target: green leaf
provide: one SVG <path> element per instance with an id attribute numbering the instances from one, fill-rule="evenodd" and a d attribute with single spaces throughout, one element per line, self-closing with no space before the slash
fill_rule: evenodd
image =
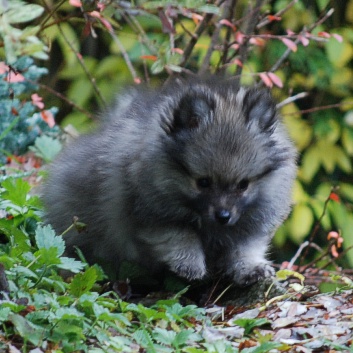
<path id="1" fill-rule="evenodd" d="M 23 4 L 18 3 L 18 4 L 13 3 L 9 10 L 4 12 L 1 16 L 5 16 L 7 22 L 10 23 L 14 24 L 28 22 L 33 20 L 40 16 L 43 12 L 44 8 L 38 5 L 34 4 L 29 4 L 21 3 Z"/>
<path id="2" fill-rule="evenodd" d="M 36 238 L 36 243 L 39 249 L 47 249 L 56 248 L 57 250 L 57 256 L 61 256 L 64 253 L 65 249 L 65 243 L 62 237 L 61 236 L 57 236 L 51 226 L 47 225 L 45 226 L 38 226 L 36 231 L 35 240 Z"/>
<path id="3" fill-rule="evenodd" d="M 245 329 L 245 335 L 247 335 L 256 327 L 271 323 L 268 320 L 264 318 L 256 319 L 241 318 L 234 321 L 234 325 L 235 324 Z"/>
<path id="4" fill-rule="evenodd" d="M 314 217 L 312 209 L 306 204 L 295 204 L 290 221 L 291 236 L 293 240 L 294 240 L 298 243 L 303 240 L 304 237 L 308 235 L 310 231 L 314 221 Z"/>
<path id="5" fill-rule="evenodd" d="M 30 185 L 25 180 L 21 179 L 18 179 L 10 178 L 2 182 L 2 186 L 6 191 L 4 192 L 2 196 L 4 199 L 12 201 L 14 204 L 22 207 L 26 204 L 27 196 L 27 195 L 30 190 Z"/>
<path id="6" fill-rule="evenodd" d="M 73 273 L 77 273 L 81 271 L 84 268 L 85 264 L 80 261 L 76 260 L 72 258 L 64 257 L 62 257 L 60 258 L 61 262 L 58 266 L 58 268 L 71 271 Z"/>
<path id="7" fill-rule="evenodd" d="M 22 316 L 17 314 L 10 314 L 9 317 L 9 321 L 14 325 L 16 329 L 22 337 L 37 346 L 39 345 L 46 336 L 46 330 L 43 328 L 39 326 L 32 323 Z"/>
<path id="8" fill-rule="evenodd" d="M 306 150 L 305 151 L 303 155 L 302 162 L 299 172 L 299 177 L 305 182 L 310 182 L 320 169 L 320 151 L 315 145 L 310 147 Z"/>
<path id="9" fill-rule="evenodd" d="M 276 272 L 276 278 L 281 281 L 287 280 L 290 277 L 295 277 L 299 279 L 302 285 L 303 285 L 305 278 L 303 275 L 297 272 L 292 270 L 284 269 L 285 270 L 280 270 Z"/>
<path id="10" fill-rule="evenodd" d="M 326 44 L 326 49 L 327 55 L 330 61 L 335 67 L 339 67 L 340 68 L 345 66 L 353 57 L 353 46 L 347 41 L 338 42 L 335 38 L 331 38 Z"/>
<path id="11" fill-rule="evenodd" d="M 45 160 L 47 163 L 52 161 L 62 149 L 62 145 L 59 140 L 45 135 L 36 138 L 34 146 L 30 146 L 29 149 L 34 152 L 37 156 Z"/>
<path id="12" fill-rule="evenodd" d="M 265 342 L 260 345 L 260 346 L 248 349 L 241 350 L 243 351 L 241 352 L 248 353 L 266 353 L 279 348 L 283 346 L 283 344 L 278 342 Z"/>
<path id="13" fill-rule="evenodd" d="M 94 267 L 89 267 L 85 272 L 76 274 L 71 282 L 69 290 L 71 294 L 78 298 L 83 294 L 91 290 L 96 281 L 97 277 L 96 271 Z"/>
<path id="14" fill-rule="evenodd" d="M 173 342 L 176 337 L 176 332 L 171 330 L 161 329 L 163 328 L 156 327 L 153 331 L 153 336 L 156 341 L 163 344 L 168 345 L 172 345 Z"/>

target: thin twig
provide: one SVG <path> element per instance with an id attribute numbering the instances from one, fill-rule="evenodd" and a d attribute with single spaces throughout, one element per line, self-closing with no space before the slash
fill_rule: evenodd
<path id="1" fill-rule="evenodd" d="M 286 268 L 290 270 L 293 266 L 294 264 L 301 254 L 304 248 L 308 246 L 309 245 L 309 241 L 305 241 L 305 242 L 301 244 L 296 253 L 292 258 L 291 260 L 286 267 Z"/>
<path id="2" fill-rule="evenodd" d="M 282 107 L 300 99 L 307 97 L 310 94 L 307 92 L 302 92 L 300 93 L 295 95 L 287 98 L 281 102 L 276 105 L 277 109 L 283 108 Z"/>
<path id="3" fill-rule="evenodd" d="M 60 24 L 57 24 L 57 26 L 66 43 L 67 43 L 70 48 L 75 55 L 91 84 L 94 90 L 101 101 L 105 106 L 107 104 L 106 103 L 100 91 L 97 86 L 95 79 L 91 74 L 87 68 L 81 56 L 76 50 L 66 36 L 63 30 L 62 29 Z"/>
<path id="4" fill-rule="evenodd" d="M 247 26 L 244 32 L 245 36 L 247 36 L 248 36 L 252 33 L 253 33 L 256 27 L 258 18 L 263 1 L 264 0 L 257 0 L 254 9 L 250 9 L 250 5 L 249 3 L 248 12 L 253 14 L 251 14 L 251 16 L 248 21 Z M 239 49 L 239 59 L 241 63 L 245 62 L 248 56 L 249 38 L 245 37 L 244 40 Z M 234 75 L 235 76 L 239 77 L 239 80 L 243 69 L 242 65 L 238 65 L 236 71 Z"/>
<path id="5" fill-rule="evenodd" d="M 209 22 L 210 22 L 214 15 L 209 13 L 205 15 L 203 19 L 199 24 L 196 29 L 184 51 L 183 56 L 183 58 L 180 64 L 181 67 L 185 66 L 194 48 L 194 47 L 198 40 L 201 35 L 207 27 Z"/>
<path id="6" fill-rule="evenodd" d="M 310 236 L 309 240 L 309 244 L 313 243 L 313 241 L 316 236 L 316 235 L 320 228 L 321 224 L 321 222 L 326 213 L 328 205 L 331 200 L 330 196 L 332 192 L 333 192 L 337 189 L 334 187 L 332 187 L 330 194 L 325 201 L 322 213 L 319 218 L 315 224 L 314 228 Z M 303 255 L 300 259 L 300 266 L 299 264 L 300 268 L 302 264 L 308 253 L 309 249 L 309 247 L 307 247 L 306 250 Z"/>
<path id="7" fill-rule="evenodd" d="M 133 66 L 131 61 L 126 51 L 119 38 L 115 34 L 112 30 L 109 32 L 114 41 L 117 45 L 119 48 L 124 59 L 133 78 L 134 82 L 139 83 L 140 78 L 138 76 L 136 71 Z"/>
<path id="8" fill-rule="evenodd" d="M 56 91 L 49 86 L 41 83 L 35 82 L 29 79 L 27 79 L 25 80 L 32 84 L 37 85 L 41 88 L 47 91 L 48 91 L 67 103 L 74 108 L 87 116 L 88 118 L 93 119 L 94 117 L 95 116 L 88 111 L 78 106 L 78 105 L 62 94 Z"/>
<path id="9" fill-rule="evenodd" d="M 346 253 L 352 249 L 353 249 L 353 244 L 346 249 L 340 253 L 338 257 L 330 259 L 328 262 L 319 268 L 315 269 L 312 273 L 314 274 L 327 267 L 331 264 L 337 261 L 337 259 L 342 258 Z"/>
<path id="10" fill-rule="evenodd" d="M 219 37 L 219 34 L 221 26 L 219 25 L 217 25 L 213 33 L 210 44 L 207 51 L 200 69 L 199 69 L 198 73 L 201 75 L 207 72 L 209 68 L 211 57 L 214 50 Z"/>
<path id="11" fill-rule="evenodd" d="M 224 43 L 223 46 L 223 51 L 222 56 L 220 61 L 223 65 L 227 63 L 227 59 L 229 47 L 229 43 L 231 35 L 233 31 L 233 29 L 227 26 L 227 30 Z M 226 19 L 231 22 L 231 21 L 234 16 L 235 7 L 237 2 L 237 0 L 228 0 L 228 3 L 225 5 L 223 13 L 223 18 Z"/>
<path id="12" fill-rule="evenodd" d="M 40 27 L 41 28 L 40 31 L 41 31 L 45 28 L 45 24 L 49 21 L 50 18 L 54 17 L 54 14 L 56 14 L 58 10 L 66 1 L 67 0 L 62 0 L 55 6 L 51 9 L 50 5 L 47 4 L 45 0 L 42 0 L 42 3 L 45 8 L 46 8 L 47 12 L 49 12 L 47 17 L 41 22 Z"/>
<path id="13" fill-rule="evenodd" d="M 283 114 L 284 115 L 288 116 L 291 115 L 302 114 L 306 114 L 324 110 L 335 108 L 340 108 L 343 106 L 349 105 L 353 105 L 353 101 L 349 101 L 347 102 L 343 102 L 329 105 L 317 107 L 315 107 L 308 109 L 302 110 L 295 112 Z"/>
<path id="14" fill-rule="evenodd" d="M 298 0 L 292 0 L 286 7 L 280 10 L 273 16 L 278 17 L 279 17 L 283 15 L 286 12 L 298 2 Z M 272 21 L 267 18 L 267 17 L 255 27 L 258 29 L 259 29 L 265 26 Z"/>
<path id="15" fill-rule="evenodd" d="M 300 41 L 300 35 L 305 35 L 306 32 L 310 32 L 318 26 L 324 22 L 333 14 L 334 10 L 335 9 L 330 9 L 324 16 L 313 24 L 307 29 L 304 27 L 300 34 L 299 34 L 297 39 L 293 42 L 297 45 Z M 271 68 L 268 72 L 274 72 L 278 70 L 283 63 L 289 56 L 292 51 L 289 47 L 288 47 L 284 53 Z"/>

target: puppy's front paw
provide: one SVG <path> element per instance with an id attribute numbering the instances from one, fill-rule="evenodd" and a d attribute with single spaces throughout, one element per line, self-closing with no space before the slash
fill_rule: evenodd
<path id="1" fill-rule="evenodd" d="M 275 273 L 274 269 L 267 263 L 262 263 L 258 264 L 254 267 L 247 267 L 247 266 L 243 264 L 242 269 L 243 270 L 238 270 L 234 275 L 234 280 L 237 285 L 243 287 L 249 286 L 255 283 L 264 278 L 273 276 Z"/>
<path id="2" fill-rule="evenodd" d="M 200 279 L 204 278 L 207 272 L 205 263 L 203 259 L 194 259 L 195 261 L 193 262 L 184 260 L 180 260 L 180 262 L 176 263 L 170 265 L 170 269 L 179 276 L 185 278 L 189 280 L 193 280 Z"/>

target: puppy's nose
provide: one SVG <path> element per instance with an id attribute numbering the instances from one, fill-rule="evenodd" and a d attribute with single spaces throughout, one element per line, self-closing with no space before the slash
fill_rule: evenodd
<path id="1" fill-rule="evenodd" d="M 224 225 L 228 223 L 231 217 L 231 213 L 227 210 L 225 209 L 215 210 L 215 217 L 216 219 L 219 223 Z"/>

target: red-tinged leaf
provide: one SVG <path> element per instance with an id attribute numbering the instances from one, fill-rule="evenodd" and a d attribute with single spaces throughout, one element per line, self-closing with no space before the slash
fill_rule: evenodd
<path id="1" fill-rule="evenodd" d="M 172 48 L 172 50 L 171 51 L 179 54 L 182 55 L 184 54 L 184 51 L 180 48 Z"/>
<path id="2" fill-rule="evenodd" d="M 231 45 L 230 48 L 235 49 L 233 50 L 238 50 L 239 46 L 239 44 L 235 43 Z"/>
<path id="3" fill-rule="evenodd" d="M 250 39 L 249 42 L 254 45 L 263 47 L 265 44 L 265 40 L 261 38 L 254 38 L 254 37 Z"/>
<path id="4" fill-rule="evenodd" d="M 82 54 L 77 52 L 76 54 L 78 59 L 81 60 L 83 59 Z"/>
<path id="5" fill-rule="evenodd" d="M 303 46 L 307 46 L 309 45 L 309 41 L 308 38 L 305 37 L 301 35 L 298 36 L 298 37 L 301 42 L 303 45 Z"/>
<path id="6" fill-rule="evenodd" d="M 98 11 L 103 11 L 105 9 L 106 5 L 102 3 L 98 3 L 97 6 L 97 8 L 100 10 Z"/>
<path id="7" fill-rule="evenodd" d="M 340 198 L 336 193 L 332 192 L 331 192 L 329 196 L 329 199 L 334 201 L 336 202 L 340 202 Z"/>
<path id="8" fill-rule="evenodd" d="M 341 43 L 342 41 L 343 43 L 343 37 L 341 35 L 334 33 L 332 35 L 337 41 Z"/>
<path id="9" fill-rule="evenodd" d="M 268 72 L 267 74 L 273 83 L 278 87 L 282 88 L 283 86 L 283 84 L 280 78 L 275 74 L 271 72 Z"/>
<path id="10" fill-rule="evenodd" d="M 142 81 L 139 77 L 135 77 L 134 80 L 135 83 L 137 84 L 141 84 Z"/>
<path id="11" fill-rule="evenodd" d="M 83 33 L 83 37 L 85 38 L 89 36 L 91 34 L 92 30 L 91 26 L 92 28 L 92 26 L 90 22 L 86 22 L 82 32 Z"/>
<path id="12" fill-rule="evenodd" d="M 339 256 L 336 245 L 334 243 L 331 247 L 331 255 L 336 258 Z"/>
<path id="13" fill-rule="evenodd" d="M 12 107 L 11 109 L 11 113 L 16 116 L 20 115 L 19 114 L 16 108 Z"/>
<path id="14" fill-rule="evenodd" d="M 226 19 L 223 19 L 218 22 L 221 24 L 229 27 L 235 32 L 237 30 L 236 26 L 230 22 L 230 21 Z"/>
<path id="15" fill-rule="evenodd" d="M 268 20 L 272 22 L 273 21 L 281 21 L 282 18 L 279 16 L 272 15 L 268 15 L 267 18 Z"/>
<path id="16" fill-rule="evenodd" d="M 75 7 L 80 7 L 82 6 L 82 2 L 79 0 L 69 0 L 69 4 Z"/>
<path id="17" fill-rule="evenodd" d="M 243 62 L 242 64 L 241 60 L 236 58 L 237 59 L 232 60 L 234 61 L 232 62 L 238 66 L 243 67 Z"/>
<path id="18" fill-rule="evenodd" d="M 44 107 L 44 103 L 42 102 L 43 98 L 41 97 L 36 93 L 35 93 L 31 95 L 32 103 L 32 104 L 36 106 L 40 109 L 43 109 Z"/>
<path id="19" fill-rule="evenodd" d="M 140 56 L 140 59 L 147 60 L 155 61 L 159 58 L 157 56 L 153 55 L 144 55 Z"/>
<path id="20" fill-rule="evenodd" d="M 203 20 L 203 16 L 200 15 L 195 13 L 192 13 L 192 20 L 193 20 L 195 24 L 197 24 L 201 21 Z"/>
<path id="21" fill-rule="evenodd" d="M 172 22 L 171 21 L 163 11 L 159 11 L 159 17 L 161 21 L 162 25 L 162 29 L 163 33 L 174 34 L 176 33 L 175 29 Z"/>
<path id="22" fill-rule="evenodd" d="M 244 40 L 244 36 L 245 38 L 244 34 L 239 31 L 237 31 L 235 35 L 235 39 L 237 43 L 238 42 L 240 44 L 242 44 Z"/>
<path id="23" fill-rule="evenodd" d="M 294 52 L 298 51 L 297 50 L 297 47 L 296 43 L 291 40 L 287 38 L 282 38 L 282 42 L 291 50 Z"/>
<path id="24" fill-rule="evenodd" d="M 330 38 L 332 36 L 327 32 L 322 31 L 318 33 L 318 36 L 326 38 Z"/>
<path id="25" fill-rule="evenodd" d="M 338 239 L 339 237 L 339 233 L 335 231 L 330 231 L 327 236 L 327 238 L 328 240 L 333 239 Z"/>
<path id="26" fill-rule="evenodd" d="M 259 75 L 261 79 L 267 87 L 273 87 L 273 83 L 266 73 L 260 73 Z"/>
<path id="27" fill-rule="evenodd" d="M 93 11 L 88 13 L 91 17 L 98 18 L 99 20 L 103 25 L 103 26 L 107 28 L 109 32 L 113 31 L 112 25 L 102 16 L 100 12 L 96 11 Z"/>
<path id="28" fill-rule="evenodd" d="M 44 110 L 40 112 L 40 114 L 43 120 L 47 123 L 50 128 L 51 126 L 51 128 L 55 126 L 55 122 L 53 114 L 49 111 L 48 110 Z"/>
<path id="29" fill-rule="evenodd" d="M 286 30 L 286 31 L 288 35 L 293 36 L 291 35 L 295 35 L 295 32 L 289 29 Z"/>

